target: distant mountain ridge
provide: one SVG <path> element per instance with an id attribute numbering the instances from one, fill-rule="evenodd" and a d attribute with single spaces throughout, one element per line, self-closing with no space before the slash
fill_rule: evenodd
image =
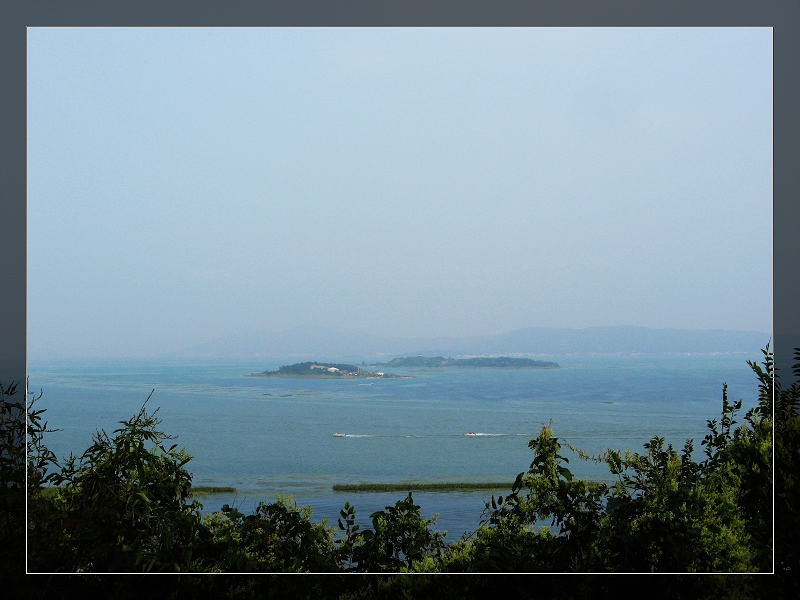
<path id="1" fill-rule="evenodd" d="M 605 326 L 580 329 L 556 328 L 526 328 L 489 336 L 414 338 L 387 337 L 357 332 L 345 332 L 327 328 L 299 327 L 279 332 L 248 332 L 229 335 L 176 352 L 173 356 L 185 358 L 246 358 L 330 360 L 388 360 L 399 356 L 424 354 L 428 356 L 542 355 L 642 353 L 647 354 L 678 353 L 753 353 L 764 347 L 771 337 L 768 333 L 751 331 L 660 329 L 630 326 Z"/>

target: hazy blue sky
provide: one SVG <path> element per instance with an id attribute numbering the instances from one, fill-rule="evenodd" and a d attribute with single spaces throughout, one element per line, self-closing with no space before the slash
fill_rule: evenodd
<path id="1" fill-rule="evenodd" d="M 601 325 L 772 330 L 772 31 L 765 29 L 72 29 L 28 29 L 28 324 L 30 353 L 145 355 L 167 352 L 234 332 L 316 325 L 388 335 L 426 336 L 492 334 L 524 327 L 585 327 Z"/>

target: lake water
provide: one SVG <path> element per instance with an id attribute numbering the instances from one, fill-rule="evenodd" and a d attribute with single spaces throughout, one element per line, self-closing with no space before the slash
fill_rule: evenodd
<path id="1" fill-rule="evenodd" d="M 595 454 L 610 448 L 639 450 L 656 433 L 680 449 L 687 438 L 695 439 L 695 457 L 699 457 L 707 420 L 719 417 L 723 381 L 728 383 L 731 400 L 744 399 L 744 410 L 757 404 L 757 380 L 745 361 L 760 359 L 758 351 L 750 355 L 592 356 L 553 357 L 563 368 L 535 370 L 451 369 L 438 372 L 401 370 L 393 371 L 414 378 L 363 380 L 255 378 L 244 375 L 278 367 L 281 363 L 252 361 L 230 362 L 129 361 L 125 362 L 30 362 L 29 369 L 30 390 L 44 391 L 38 407 L 43 408 L 50 427 L 62 430 L 45 436 L 45 444 L 59 456 L 84 451 L 96 429 L 113 430 L 121 420 L 133 416 L 154 388 L 150 409 L 158 407 L 163 431 L 178 436 L 177 443 L 195 457 L 188 465 L 196 485 L 235 486 L 237 495 L 201 497 L 206 510 L 217 510 L 227 502 L 248 513 L 259 500 L 274 501 L 276 495 L 293 496 L 299 505 L 311 505 L 315 521 L 327 516 L 332 525 L 346 500 L 354 504 L 361 524 L 372 513 L 406 496 L 402 493 L 342 493 L 331 490 L 335 483 L 471 481 L 511 481 L 529 466 L 533 456 L 526 443 L 550 420 L 559 439 Z M 446 530 L 451 540 L 477 528 L 488 494 L 481 492 L 415 493 L 414 497 L 426 518 L 439 513 L 437 529 Z M 607 469 L 593 463 L 581 461 L 569 452 L 571 469 L 577 476 L 610 481 Z M 466 437 L 465 432 L 484 432 L 492 436 Z M 335 432 L 349 433 L 349 437 L 333 437 Z"/>

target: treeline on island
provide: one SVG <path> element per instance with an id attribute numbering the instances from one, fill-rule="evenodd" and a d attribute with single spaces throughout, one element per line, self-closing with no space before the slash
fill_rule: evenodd
<path id="1" fill-rule="evenodd" d="M 774 567 L 786 586 L 800 566 L 798 549 L 797 476 L 800 458 L 800 387 L 782 388 L 775 375 L 772 352 L 766 349 L 762 364 L 749 363 L 759 383 L 758 405 L 741 415 L 741 401 L 731 402 L 723 385 L 721 415 L 709 422 L 699 458 L 691 440 L 678 450 L 656 434 L 639 452 L 611 450 L 597 457 L 581 456 L 606 465 L 617 481 L 612 486 L 576 478 L 562 455 L 563 443 L 549 426 L 529 442 L 533 460 L 503 495 L 492 496 L 475 531 L 448 545 L 410 493 L 370 517 L 370 527 L 360 528 L 355 522 L 356 508 L 346 501 L 334 525 L 311 521 L 311 511 L 285 498 L 260 503 L 251 515 L 225 504 L 220 512 L 201 516 L 202 505 L 192 497 L 191 455 L 170 441 L 154 411 L 144 407 L 112 433 L 97 432 L 90 447 L 80 455 L 59 460 L 46 446 L 47 425 L 33 395 L 21 400 L 15 383 L 1 389 L 2 449 L 0 456 L 2 508 L 2 566 L 4 578 L 24 570 L 23 558 L 30 572 L 114 573 L 127 572 L 242 573 L 265 572 L 388 573 L 401 572 L 474 573 L 497 572 L 770 572 Z M 397 598 L 436 593 L 451 597 L 478 597 L 492 586 L 480 579 L 223 579 L 192 577 L 127 581 L 159 589 L 163 597 L 276 597 Z M 686 586 L 707 597 L 735 588 L 739 597 L 760 596 L 765 579 L 681 579 L 682 597 L 696 597 Z M 602 578 L 589 589 L 547 582 L 552 593 L 584 589 L 586 597 L 613 584 Z M 114 579 L 60 579 L 58 586 L 118 585 Z M 27 538 L 27 557 L 19 553 Z M 773 530 L 773 501 L 777 525 Z"/>
<path id="2" fill-rule="evenodd" d="M 343 378 L 393 378 L 398 376 L 387 373 L 371 371 L 361 367 L 349 364 L 313 362 L 302 362 L 294 364 L 281 366 L 277 371 L 267 371 L 251 374 L 255 377 L 300 377 Z"/>
<path id="3" fill-rule="evenodd" d="M 479 357 L 463 359 L 444 358 L 440 356 L 430 358 L 421 355 L 397 358 L 385 363 L 378 363 L 368 368 L 439 368 L 446 367 L 523 369 L 558 368 L 558 363 L 524 358 L 500 357 Z M 274 371 L 265 371 L 251 374 L 255 377 L 288 377 L 345 378 L 362 377 L 395 378 L 400 376 L 376 370 L 368 370 L 366 363 L 362 366 L 340 363 L 328 363 L 312 361 L 307 361 L 284 366 Z"/>
<path id="4" fill-rule="evenodd" d="M 420 355 L 396 358 L 386 363 L 376 363 L 377 367 L 402 368 L 422 368 L 459 367 L 480 368 L 514 368 L 519 369 L 542 368 L 559 368 L 559 363 L 522 358 L 515 358 L 502 356 L 498 357 L 479 357 L 462 359 L 446 358 L 441 356 L 429 357 Z"/>

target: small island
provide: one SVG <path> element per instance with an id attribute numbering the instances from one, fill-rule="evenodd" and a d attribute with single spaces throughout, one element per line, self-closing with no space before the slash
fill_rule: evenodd
<path id="1" fill-rule="evenodd" d="M 377 367 L 402 368 L 438 368 L 447 367 L 480 368 L 524 369 L 559 368 L 559 363 L 524 358 L 498 357 L 482 357 L 462 359 L 445 358 L 441 356 L 433 357 L 427 357 L 420 355 L 392 359 L 389 363 L 377 363 Z"/>
<path id="2" fill-rule="evenodd" d="M 377 371 L 369 371 L 355 365 L 315 362 L 305 362 L 282 366 L 276 371 L 267 371 L 250 374 L 255 377 L 280 377 L 303 378 L 345 378 L 349 379 L 382 378 L 398 378 L 403 376 Z"/>

